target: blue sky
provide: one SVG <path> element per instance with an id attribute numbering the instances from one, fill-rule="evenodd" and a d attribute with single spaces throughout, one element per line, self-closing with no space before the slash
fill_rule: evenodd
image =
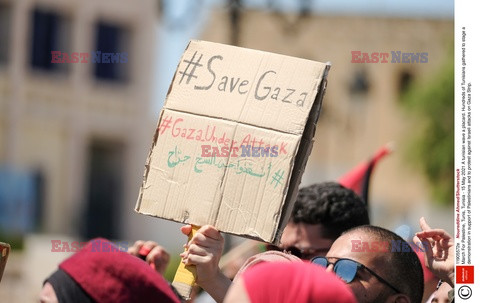
<path id="1" fill-rule="evenodd" d="M 372 0 L 366 1 L 344 0 L 308 0 L 305 2 L 310 2 L 314 12 L 324 14 L 357 15 L 390 16 L 402 17 L 439 18 L 453 18 L 454 2 L 453 0 L 385 0 Z M 302 1 L 300 0 L 275 0 L 274 3 L 284 10 L 295 10 Z M 269 0 L 243 0 L 248 5 L 254 7 L 265 7 Z"/>

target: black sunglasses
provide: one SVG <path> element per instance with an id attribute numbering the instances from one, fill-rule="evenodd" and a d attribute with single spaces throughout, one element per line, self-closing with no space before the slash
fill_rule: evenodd
<path id="1" fill-rule="evenodd" d="M 327 268 L 330 264 L 334 265 L 334 272 L 346 283 L 351 283 L 356 276 L 359 269 L 364 268 L 381 282 L 387 285 L 397 293 L 403 293 L 395 287 L 366 266 L 353 260 L 344 258 L 339 259 L 335 262 L 329 262 L 326 257 L 315 257 L 310 261 L 314 264 Z"/>
<path id="2" fill-rule="evenodd" d="M 329 248 L 318 248 L 320 249 L 311 248 L 301 249 L 297 247 L 293 246 L 288 247 L 286 248 L 282 248 L 275 245 L 268 244 L 267 246 L 266 244 L 266 249 L 270 251 L 272 250 L 277 251 L 288 253 L 297 257 L 304 260 L 309 260 L 313 257 L 311 256 L 316 256 L 322 253 L 326 254 L 327 253 Z"/>

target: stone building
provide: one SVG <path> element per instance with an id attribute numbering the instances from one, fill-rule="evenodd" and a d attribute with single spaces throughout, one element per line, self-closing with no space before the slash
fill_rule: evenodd
<path id="1" fill-rule="evenodd" d="M 159 14 L 154 0 L 146 0 L 136 3 L 129 1 L 88 1 L 20 0 L 22 1 L 0 1 L 1 26 L 0 77 L 0 164 L 29 173 L 39 180 L 35 207 L 39 209 L 34 218 L 40 231 L 94 236 L 97 229 L 101 235 L 115 237 L 123 233 L 119 228 L 124 212 L 132 210 L 141 180 L 142 168 L 138 163 L 144 163 L 155 121 L 150 114 L 154 29 Z M 52 63 L 52 50 L 61 52 L 60 58 L 70 59 L 83 53 L 90 56 L 76 63 Z M 109 58 L 111 53 L 123 56 L 117 63 Z M 100 60 L 100 51 L 104 57 Z"/>
<path id="2" fill-rule="evenodd" d="M 14 187 L 9 188 L 13 203 L 2 205 L 0 221 L 14 224 L 26 218 L 27 226 L 20 226 L 23 232 L 40 232 L 49 234 L 43 238 L 26 238 L 23 252 L 13 252 L 8 263 L 0 294 L 0 302 L 31 302 L 38 291 L 43 280 L 66 255 L 50 252 L 50 241 L 67 235 L 85 238 L 100 236 L 114 238 L 126 237 L 142 227 L 134 221 L 141 219 L 133 211 L 155 122 L 155 115 L 151 115 L 155 29 L 159 14 L 156 0 L 130 1 L 126 0 L 86 1 L 62 0 L 0 0 L 0 172 L 12 180 L 21 179 L 34 186 L 26 187 L 32 191 L 26 208 L 16 199 L 18 192 Z M 75 55 L 79 62 L 52 63 L 52 51 L 62 52 L 58 58 L 75 60 Z M 8 228 L 4 227 L 3 233 L 11 232 Z"/>

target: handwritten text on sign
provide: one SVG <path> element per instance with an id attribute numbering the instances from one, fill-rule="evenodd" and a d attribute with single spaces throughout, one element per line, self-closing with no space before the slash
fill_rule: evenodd
<path id="1" fill-rule="evenodd" d="M 263 157 L 271 157 L 276 158 L 283 155 L 289 156 L 288 143 L 282 140 L 278 141 L 271 145 L 268 143 L 266 138 L 258 137 L 250 133 L 244 134 L 236 140 L 232 138 L 223 130 L 216 125 L 211 125 L 207 123 L 200 127 L 192 128 L 186 127 L 192 123 L 185 118 L 175 118 L 167 113 L 161 120 L 158 130 L 159 136 L 167 136 L 167 142 L 172 139 L 176 140 L 177 144 L 167 151 L 167 167 L 173 168 L 193 161 L 192 168 L 195 173 L 202 173 L 206 168 L 223 169 L 228 169 L 238 175 L 243 174 L 257 178 L 264 178 L 272 187 L 276 189 L 278 185 L 283 185 L 286 177 L 284 168 L 279 169 L 275 168 L 271 161 L 264 161 L 254 160 L 257 153 Z M 191 141 L 212 143 L 206 156 L 206 145 L 199 145 L 200 152 L 191 150 L 186 154 L 181 149 L 182 141 Z M 223 157 L 223 148 L 227 149 L 227 157 Z M 264 153 L 259 151 L 269 150 L 274 152 Z M 241 147 L 241 153 L 236 153 Z"/>
<path id="2" fill-rule="evenodd" d="M 262 138 L 258 138 L 249 134 L 244 137 L 240 141 L 228 138 L 225 132 L 218 132 L 216 126 L 206 125 L 202 128 L 193 128 L 187 127 L 188 123 L 182 118 L 178 118 L 173 121 L 172 116 L 164 115 L 158 129 L 159 131 L 159 135 L 163 135 L 167 129 L 171 129 L 170 135 L 174 138 L 182 138 L 186 140 L 192 140 L 202 142 L 209 142 L 227 146 L 232 153 L 228 154 L 235 155 L 240 150 L 244 150 L 245 146 L 250 146 L 252 148 L 264 148 L 266 149 L 275 147 L 279 155 L 287 154 L 287 147 L 288 143 L 283 141 L 278 145 L 271 146 L 265 143 Z"/>
<path id="3" fill-rule="evenodd" d="M 285 172 L 283 169 L 279 169 L 273 174 L 271 174 L 272 165 L 270 161 L 265 167 L 260 167 L 246 158 L 240 159 L 241 160 L 228 161 L 228 159 L 220 160 L 214 156 L 212 157 L 195 157 L 194 172 L 197 173 L 202 173 L 205 167 L 212 167 L 220 169 L 232 169 L 237 175 L 244 174 L 254 177 L 261 178 L 265 177 L 275 189 L 278 185 L 282 185 Z M 176 145 L 173 150 L 168 152 L 167 165 L 171 168 L 188 161 L 193 157 L 184 154 L 182 152 Z"/>
<path id="4" fill-rule="evenodd" d="M 276 86 L 271 86 L 266 84 L 268 80 L 276 79 L 277 71 L 273 70 L 267 70 L 261 73 L 261 75 L 256 81 L 251 79 L 244 79 L 231 75 L 221 75 L 217 64 L 223 60 L 223 56 L 219 55 L 215 55 L 205 60 L 202 54 L 196 51 L 190 59 L 183 60 L 185 68 L 179 67 L 178 72 L 180 75 L 178 84 L 183 84 L 190 85 L 191 80 L 195 90 L 217 90 L 221 92 L 244 95 L 248 93 L 253 87 L 254 91 L 254 98 L 260 101 L 268 99 L 274 100 L 282 102 L 295 104 L 302 108 L 307 97 L 308 93 L 299 91 L 294 88 L 283 88 Z M 198 78 L 197 69 L 205 68 L 208 70 L 209 78 L 201 79 Z M 206 65 L 203 63 L 207 61 Z"/>

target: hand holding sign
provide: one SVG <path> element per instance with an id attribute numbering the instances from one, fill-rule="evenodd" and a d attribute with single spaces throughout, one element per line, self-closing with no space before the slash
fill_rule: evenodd
<path id="1" fill-rule="evenodd" d="M 182 258 L 182 262 L 186 265 L 195 265 L 197 268 L 197 283 L 202 287 L 215 279 L 220 272 L 218 265 L 223 250 L 224 240 L 220 232 L 210 225 L 207 225 L 200 228 L 185 246 L 185 251 L 180 255 Z M 182 233 L 186 235 L 190 234 L 192 228 L 190 224 L 181 228 Z"/>
<path id="2" fill-rule="evenodd" d="M 196 283 L 211 295 L 217 302 L 221 302 L 231 282 L 221 271 L 218 265 L 223 251 L 224 241 L 223 237 L 217 229 L 210 225 L 207 225 L 200 228 L 185 246 L 186 250 L 181 254 L 182 262 L 186 265 L 192 265 L 196 266 L 196 270 L 197 276 Z M 190 234 L 192 228 L 190 224 L 181 228 L 182 233 L 186 235 Z"/>

